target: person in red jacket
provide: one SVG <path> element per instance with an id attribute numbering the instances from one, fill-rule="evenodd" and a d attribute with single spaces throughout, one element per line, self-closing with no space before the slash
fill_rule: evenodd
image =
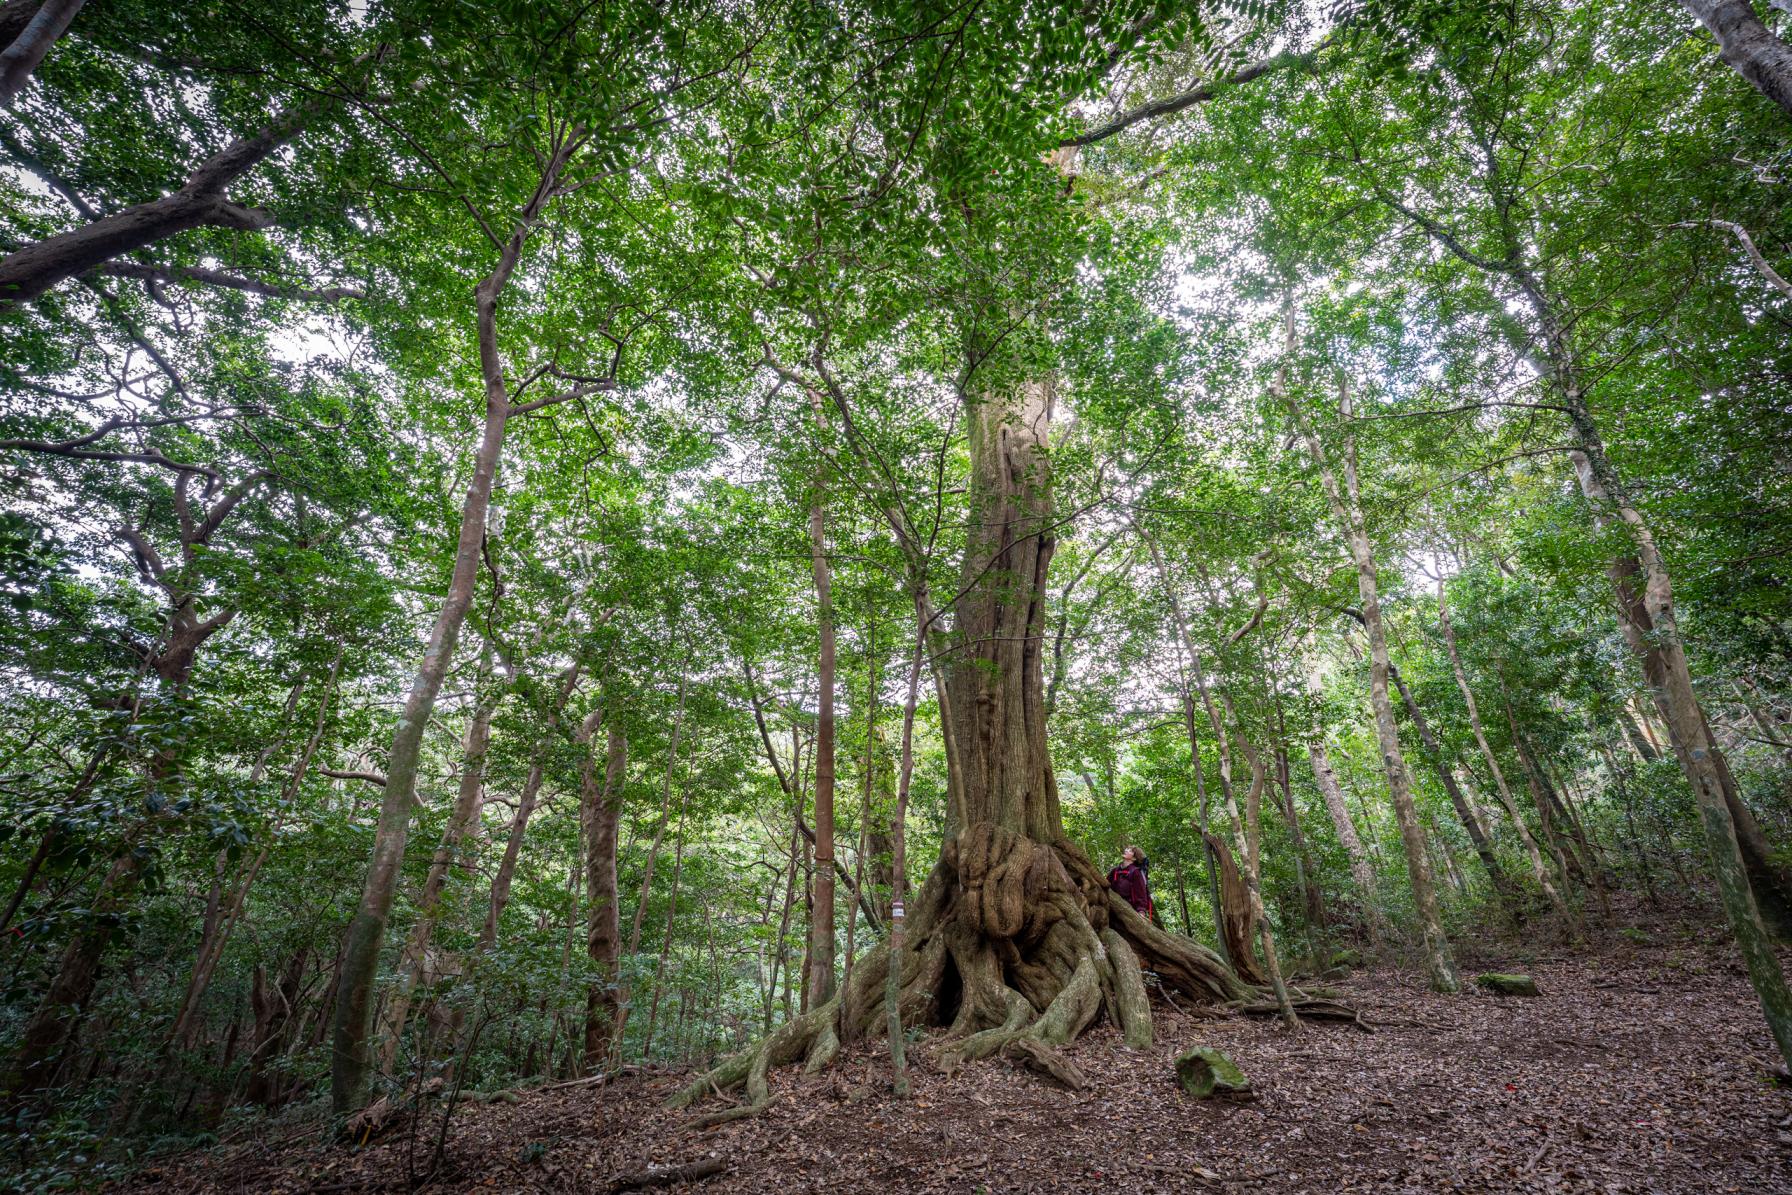
<path id="1" fill-rule="evenodd" d="M 1108 877 L 1109 884 L 1117 892 L 1142 916 L 1155 923 L 1155 915 L 1148 884 L 1148 872 L 1149 864 L 1143 852 L 1132 846 L 1126 846 L 1123 851 L 1121 865 L 1111 870 Z"/>

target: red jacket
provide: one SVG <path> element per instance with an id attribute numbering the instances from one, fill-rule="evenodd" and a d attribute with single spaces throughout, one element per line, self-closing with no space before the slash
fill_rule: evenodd
<path id="1" fill-rule="evenodd" d="M 1135 865 L 1124 865 L 1111 870 L 1108 877 L 1109 885 L 1124 898 L 1142 916 L 1150 921 L 1153 908 L 1148 886 L 1147 872 Z"/>

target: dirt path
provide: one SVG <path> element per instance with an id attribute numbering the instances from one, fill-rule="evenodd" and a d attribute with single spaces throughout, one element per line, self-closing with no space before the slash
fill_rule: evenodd
<path id="1" fill-rule="evenodd" d="M 933 1049 L 922 1042 L 911 1103 L 887 1097 L 885 1060 L 874 1046 L 854 1050 L 827 1076 L 777 1076 L 777 1100 L 763 1117 L 687 1134 L 657 1102 L 679 1082 L 676 1076 L 626 1078 L 614 1085 L 524 1096 L 518 1104 L 471 1105 L 456 1116 L 447 1172 L 426 1191 L 604 1191 L 619 1173 L 718 1156 L 730 1167 L 721 1177 L 675 1189 L 710 1192 L 960 1192 L 1117 1191 L 1338 1192 L 1792 1192 L 1792 1095 L 1764 1075 L 1773 1045 L 1728 950 L 1689 931 L 1660 931 L 1645 944 L 1618 939 L 1593 956 L 1485 956 L 1465 960 L 1465 967 L 1523 969 L 1537 978 L 1543 998 L 1436 997 L 1394 973 L 1363 974 L 1337 985 L 1379 1030 L 1316 1024 L 1292 1036 L 1264 1020 L 1195 1018 L 1158 1007 L 1158 1046 L 1129 1052 L 1110 1029 L 1094 1032 L 1070 1052 L 1095 1085 L 1075 1095 L 995 1060 L 948 1080 L 929 1065 Z M 359 1154 L 302 1141 L 236 1144 L 146 1170 L 128 1189 L 147 1193 L 407 1190 L 407 1132 L 402 1128 Z M 1253 1103 L 1220 1105 L 1185 1098 L 1174 1085 L 1169 1062 L 1179 1049 L 1202 1043 L 1231 1052 L 1261 1092 Z M 427 1160 L 430 1142 L 418 1135 L 416 1165 Z"/>

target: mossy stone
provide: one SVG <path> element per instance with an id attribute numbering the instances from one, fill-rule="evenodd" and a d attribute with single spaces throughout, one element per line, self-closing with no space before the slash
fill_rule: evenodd
<path id="1" fill-rule="evenodd" d="M 1534 980 L 1529 975 L 1517 974 L 1487 973 L 1478 976 L 1477 981 L 1478 985 L 1497 995 L 1510 996 L 1537 997 L 1541 994 Z"/>
<path id="2" fill-rule="evenodd" d="M 1216 1096 L 1247 1096 L 1251 1094 L 1250 1082 L 1239 1067 L 1223 1051 L 1205 1047 L 1193 1047 L 1180 1054 L 1174 1062 L 1178 1079 L 1184 1091 L 1197 1098 L 1208 1098 Z"/>

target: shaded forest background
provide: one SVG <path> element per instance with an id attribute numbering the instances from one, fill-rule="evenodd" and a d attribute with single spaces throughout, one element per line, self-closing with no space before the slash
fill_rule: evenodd
<path id="1" fill-rule="evenodd" d="M 963 831 L 960 746 L 1001 717 L 940 707 L 979 641 L 963 611 L 999 587 L 1023 618 L 1063 832 L 1105 872 L 1127 844 L 1145 851 L 1162 928 L 1200 940 L 1261 991 L 1371 957 L 1455 987 L 1451 943 L 1520 934 L 1565 945 L 1624 933 L 1626 908 L 1686 908 L 1735 940 L 1781 1050 L 1792 1051 L 1792 1003 L 1771 948 L 1792 932 L 1792 247 L 1792 55 L 1780 6 L 1624 2 L 1310 5 L 770 4 L 162 6 L 11 1 L 0 7 L 0 839 L 0 1063 L 16 1187 L 85 1180 L 263 1117 L 344 1114 L 436 1084 L 486 1092 L 646 1064 L 708 1067 L 829 1001 Z M 1038 557 L 1024 585 L 990 535 L 979 447 L 997 441 L 1030 508 L 1003 528 Z"/>

